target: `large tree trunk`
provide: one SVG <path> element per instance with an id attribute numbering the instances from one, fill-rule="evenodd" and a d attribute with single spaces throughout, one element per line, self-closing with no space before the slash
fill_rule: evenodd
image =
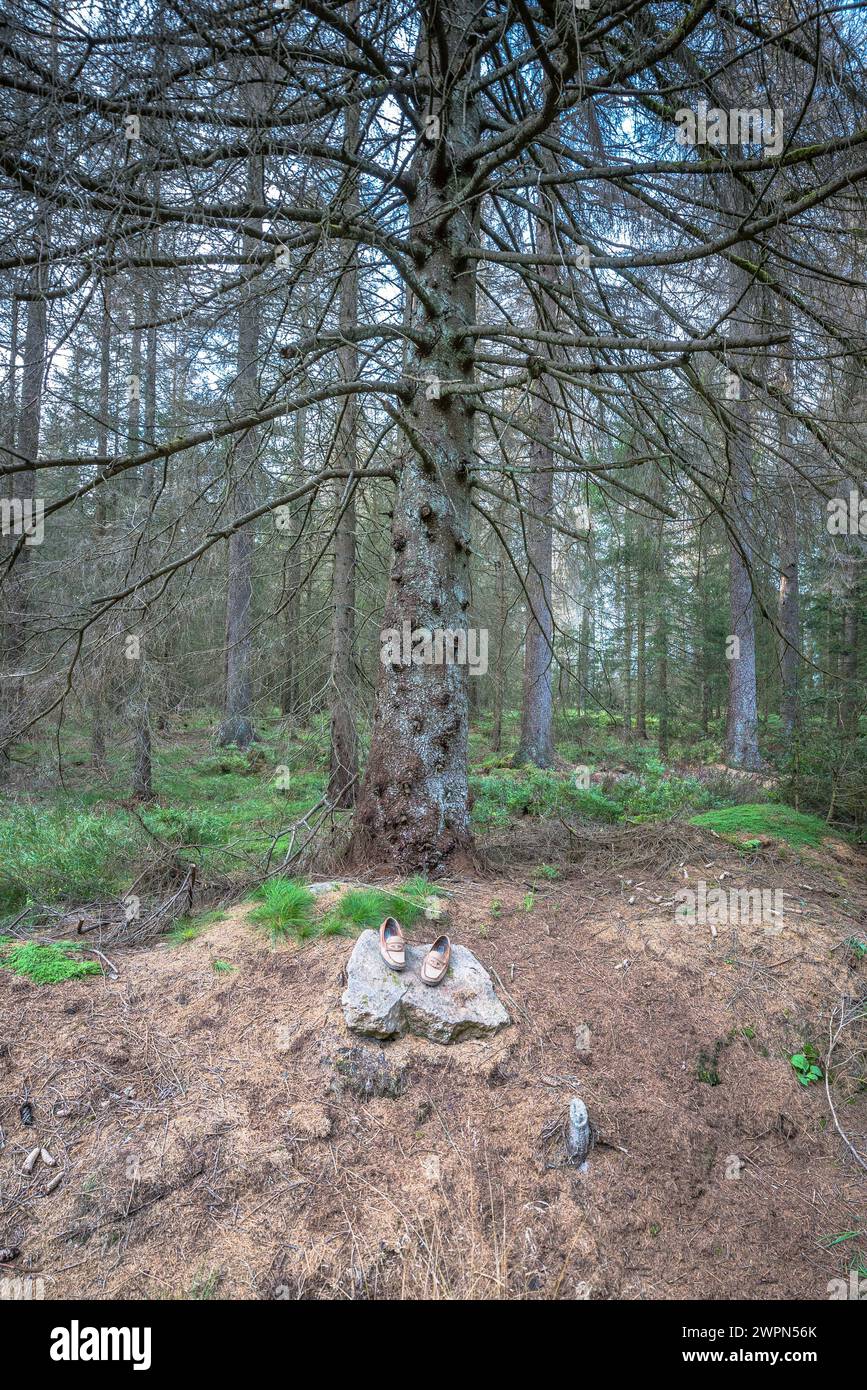
<path id="1" fill-rule="evenodd" d="M 420 284 L 412 309 L 412 328 L 428 336 L 429 349 L 411 344 L 406 363 L 407 400 L 400 419 L 414 451 L 401 470 L 393 509 L 392 540 L 394 555 L 385 608 L 384 629 L 402 637 L 403 627 L 451 630 L 466 635 L 469 595 L 470 515 L 470 466 L 473 456 L 474 397 L 461 389 L 473 380 L 472 343 L 464 334 L 475 318 L 475 274 L 463 251 L 475 237 L 461 193 L 469 173 L 460 166 L 479 136 L 478 104 L 469 87 L 475 70 L 468 58 L 473 48 L 469 0 L 446 0 L 434 10 L 424 9 L 416 58 L 420 88 L 446 94 L 439 115 L 442 138 L 420 142 L 411 169 L 419 191 L 411 203 L 410 234 L 419 248 L 416 273 Z M 380 666 L 370 752 L 359 800 L 352 846 L 354 854 L 378 858 L 402 870 L 431 869 L 471 843 L 467 764 L 468 718 L 467 665 L 446 660 L 406 665 L 403 652 L 383 648 L 389 663 Z M 440 382 L 440 398 L 425 383 L 425 379 Z"/>
<path id="2" fill-rule="evenodd" d="M 354 659 L 356 528 L 355 479 L 349 477 L 342 497 L 335 530 L 332 581 L 332 617 L 329 692 L 330 722 L 330 768 L 328 798 L 339 809 L 349 809 L 355 804 L 358 769 Z M 340 283 L 339 324 L 346 341 L 339 351 L 341 378 L 347 383 L 355 380 L 358 373 L 358 350 L 349 336 L 358 323 L 358 283 L 357 252 L 354 242 L 344 243 L 345 260 Z M 353 473 L 358 463 L 358 398 L 353 393 L 342 400 L 338 426 L 335 466 Z M 355 105 L 347 108 L 345 120 L 345 149 L 354 154 L 358 147 L 359 111 Z M 345 210 L 347 218 L 357 215 L 359 205 L 357 181 L 353 173 Z M 351 5 L 350 22 L 355 18 L 356 4 Z"/>
<path id="3" fill-rule="evenodd" d="M 255 737 L 252 719 L 252 656 L 253 532 L 249 524 L 234 531 L 229 539 L 225 639 L 225 678 L 223 718 L 218 733 L 219 746 L 233 744 L 246 749 Z M 252 414 L 258 399 L 258 363 L 260 320 L 257 283 L 250 282 L 239 308 L 237 373 L 233 404 L 239 415 Z M 258 442 L 256 429 L 249 429 L 240 437 L 233 452 L 231 483 L 235 517 L 245 514 L 252 499 L 252 478 L 257 456 Z M 261 156 L 250 155 L 247 170 L 247 200 L 250 205 L 260 207 L 264 200 L 264 161 Z M 261 248 L 261 239 L 246 231 L 241 241 L 245 263 L 250 264 Z M 253 219 L 252 228 L 261 231 L 261 219 Z"/>

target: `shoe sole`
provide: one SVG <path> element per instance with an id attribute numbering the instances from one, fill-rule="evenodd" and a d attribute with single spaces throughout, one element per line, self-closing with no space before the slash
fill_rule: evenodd
<path id="1" fill-rule="evenodd" d="M 402 964 L 398 964 L 389 959 L 383 952 L 380 952 L 381 958 L 389 968 L 397 972 L 402 972 L 406 968 L 406 964 L 405 960 Z"/>

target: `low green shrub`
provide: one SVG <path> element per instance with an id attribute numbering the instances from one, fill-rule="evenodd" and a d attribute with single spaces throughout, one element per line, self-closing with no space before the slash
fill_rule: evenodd
<path id="1" fill-rule="evenodd" d="M 115 816 L 101 815 L 62 802 L 46 808 L 22 802 L 0 820 L 0 911 L 12 913 L 29 903 L 64 901 L 82 903 L 113 892 L 140 844 L 142 836 L 129 823 Z"/>

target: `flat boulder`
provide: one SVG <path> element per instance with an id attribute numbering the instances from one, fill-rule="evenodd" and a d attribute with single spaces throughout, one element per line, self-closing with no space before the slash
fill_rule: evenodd
<path id="1" fill-rule="evenodd" d="M 367 930 L 358 938 L 347 966 L 347 985 L 341 1000 L 347 1027 L 360 1034 L 383 1039 L 410 1034 L 445 1044 L 465 1040 L 491 1037 L 511 1021 L 496 993 L 488 972 L 469 949 L 453 943 L 449 972 L 437 987 L 424 986 L 419 977 L 420 965 L 430 946 L 406 945 L 406 970 L 395 973 L 380 956 L 378 931 Z"/>

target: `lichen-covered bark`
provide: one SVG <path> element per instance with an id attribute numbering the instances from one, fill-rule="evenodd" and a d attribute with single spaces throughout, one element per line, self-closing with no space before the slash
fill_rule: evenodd
<path id="1" fill-rule="evenodd" d="M 428 338 L 425 347 L 410 346 L 405 365 L 408 393 L 401 420 L 412 449 L 398 480 L 392 523 L 392 561 L 383 628 L 466 629 L 469 602 L 470 488 L 474 414 L 472 396 L 459 389 L 472 381 L 472 343 L 464 330 L 475 318 L 475 267 L 463 254 L 474 233 L 460 192 L 471 171 L 461 165 L 463 153 L 478 139 L 478 109 L 468 89 L 473 70 L 469 9 L 466 0 L 448 0 L 437 7 L 435 36 L 423 26 L 416 54 L 420 86 L 446 95 L 444 106 L 433 109 L 442 122 L 440 139 L 419 142 L 414 168 L 418 191 L 410 206 L 411 232 L 420 249 L 415 268 L 425 294 L 412 300 L 411 323 Z M 380 666 L 370 753 L 359 797 L 353 841 L 354 855 L 385 861 L 402 870 L 431 869 L 470 844 L 467 756 L 468 724 L 468 667 L 445 663 Z M 441 383 L 441 399 L 429 399 L 425 383 L 434 378 Z"/>

